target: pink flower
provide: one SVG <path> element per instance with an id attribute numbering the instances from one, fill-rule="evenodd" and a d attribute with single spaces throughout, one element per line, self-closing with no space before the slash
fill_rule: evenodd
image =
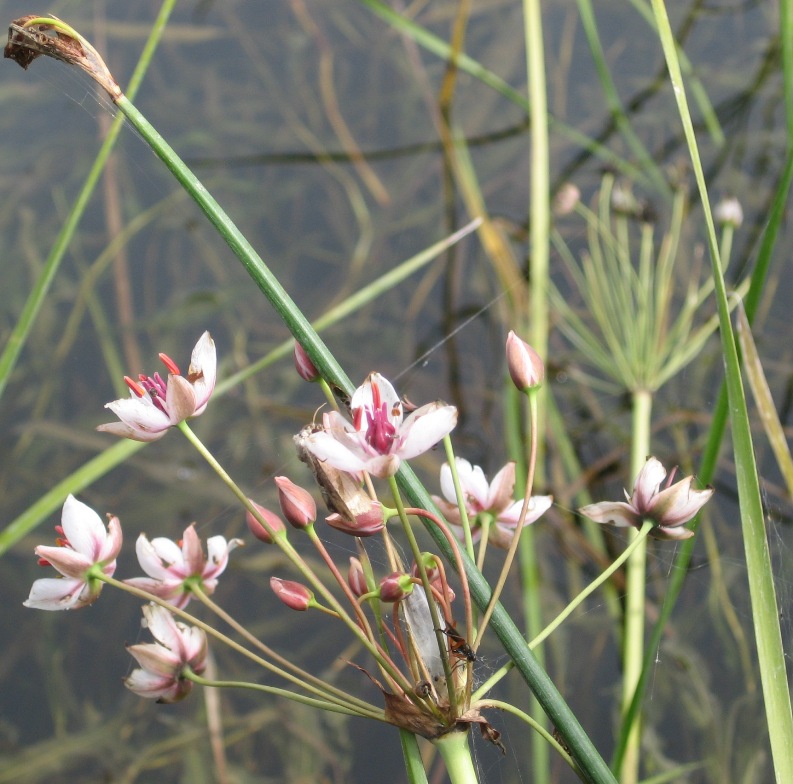
<path id="1" fill-rule="evenodd" d="M 164 703 L 175 703 L 187 696 L 192 688 L 192 682 L 184 677 L 185 670 L 189 670 L 199 675 L 205 670 L 207 653 L 206 635 L 201 629 L 187 626 L 176 621 L 167 609 L 150 603 L 143 608 L 144 626 L 148 627 L 156 642 L 126 646 L 129 652 L 142 667 L 134 670 L 124 681 L 125 686 L 137 694 Z"/>
<path id="2" fill-rule="evenodd" d="M 131 397 L 109 402 L 105 407 L 113 411 L 121 421 L 100 425 L 96 430 L 139 441 L 153 441 L 162 437 L 169 428 L 189 418 L 197 416 L 203 412 L 214 389 L 216 378 L 216 349 L 209 332 L 205 332 L 194 347 L 187 376 L 182 376 L 177 365 L 165 354 L 159 355 L 169 372 L 167 381 L 157 372 L 152 376 L 139 375 L 137 382 L 126 376 L 125 381 L 130 389 Z"/>
<path id="3" fill-rule="evenodd" d="M 64 610 L 86 606 L 93 603 L 98 598 L 103 582 L 94 576 L 97 569 L 111 577 L 116 569 L 116 559 L 122 545 L 122 533 L 119 520 L 116 516 L 109 517 L 107 530 L 98 514 L 70 494 L 63 505 L 61 525 L 55 529 L 63 536 L 57 540 L 59 546 L 40 546 L 34 549 L 42 565 L 51 565 L 64 576 L 57 578 L 43 578 L 35 581 L 25 606 L 45 610 Z"/>
<path id="4" fill-rule="evenodd" d="M 242 543 L 240 539 L 232 539 L 228 544 L 223 536 L 212 536 L 207 541 L 208 558 L 204 554 L 200 540 L 192 523 L 184 532 L 182 541 L 178 543 L 161 536 L 149 541 L 144 533 L 140 535 L 136 544 L 136 552 L 141 568 L 150 576 L 127 579 L 126 583 L 149 592 L 179 608 L 185 608 L 195 587 L 210 595 L 215 591 L 219 576 L 226 568 L 230 551 Z"/>
<path id="5" fill-rule="evenodd" d="M 342 471 L 353 472 L 366 471 L 378 477 L 388 477 L 396 473 L 402 460 L 414 457 L 430 449 L 456 426 L 457 418 L 456 407 L 436 402 L 420 407 L 403 420 L 403 405 L 390 382 L 378 373 L 372 373 L 355 392 L 350 403 L 353 420 L 352 425 L 336 411 L 323 415 L 323 429 L 306 436 L 303 445 L 319 459 Z"/>
<path id="6" fill-rule="evenodd" d="M 603 502 L 587 505 L 578 512 L 598 523 L 610 523 L 620 527 L 632 526 L 641 529 L 643 521 L 650 520 L 655 524 L 649 534 L 655 538 L 680 540 L 690 538 L 694 532 L 681 526 L 694 517 L 715 492 L 711 487 L 696 491 L 691 488 L 694 477 L 689 476 L 671 486 L 674 470 L 661 490 L 661 484 L 667 474 L 666 468 L 655 458 L 650 456 L 635 481 L 632 497 L 625 492 L 627 502 Z"/>
<path id="7" fill-rule="evenodd" d="M 515 480 L 515 462 L 507 463 L 489 484 L 480 466 L 473 466 L 469 461 L 458 457 L 456 461 L 457 471 L 465 501 L 465 506 L 472 528 L 472 538 L 476 542 L 481 535 L 481 525 L 476 518 L 482 514 L 490 514 L 496 525 L 490 529 L 488 542 L 499 548 L 508 548 L 518 522 L 523 504 L 523 499 L 513 500 Z M 446 463 L 441 467 L 440 482 L 444 498 L 432 497 L 445 516 L 461 536 L 461 520 L 450 466 Z M 524 524 L 528 525 L 536 521 L 552 504 L 553 496 L 532 496 Z"/>

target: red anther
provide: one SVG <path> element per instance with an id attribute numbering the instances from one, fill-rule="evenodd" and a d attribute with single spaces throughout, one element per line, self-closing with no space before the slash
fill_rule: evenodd
<path id="1" fill-rule="evenodd" d="M 159 353 L 159 357 L 168 370 L 170 374 L 177 375 L 181 375 L 179 368 L 173 360 L 167 355 L 163 353 Z"/>
<path id="2" fill-rule="evenodd" d="M 144 388 L 134 380 L 125 375 L 124 380 L 126 384 L 134 394 L 141 398 L 144 397 L 146 393 Z"/>
<path id="3" fill-rule="evenodd" d="M 352 413 L 353 415 L 353 423 L 356 431 L 360 431 L 362 425 L 363 419 L 365 412 L 362 406 L 361 407 L 354 409 Z"/>

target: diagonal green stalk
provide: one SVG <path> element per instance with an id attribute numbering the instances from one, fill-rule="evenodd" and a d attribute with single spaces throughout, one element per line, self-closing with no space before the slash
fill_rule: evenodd
<path id="1" fill-rule="evenodd" d="M 741 519 L 754 627 L 772 755 L 777 782 L 793 781 L 793 717 L 778 615 L 774 578 L 764 523 L 764 517 L 750 427 L 734 334 L 731 323 L 717 240 L 704 175 L 671 29 L 663 0 L 653 0 L 653 8 L 695 174 L 708 231 L 708 240 L 726 371 L 726 385 L 730 413 Z"/>
<path id="2" fill-rule="evenodd" d="M 123 116 L 119 115 L 114 120 L 83 185 L 58 235 L 36 283 L 28 298 L 0 356 L 0 396 L 1 398 L 16 363 L 70 243 L 123 126 Z M 130 96 L 135 96 L 146 73 L 166 26 L 176 0 L 164 0 L 159 13 L 130 80 L 128 91 Z"/>

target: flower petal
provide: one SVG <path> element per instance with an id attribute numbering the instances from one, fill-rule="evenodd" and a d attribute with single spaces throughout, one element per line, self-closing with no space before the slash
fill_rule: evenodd
<path id="1" fill-rule="evenodd" d="M 665 468 L 655 457 L 649 457 L 636 478 L 631 501 L 639 514 L 645 515 L 651 504 L 654 496 L 658 493 L 661 483 L 668 473 Z"/>
<path id="2" fill-rule="evenodd" d="M 601 502 L 599 503 L 587 505 L 579 509 L 579 513 L 598 523 L 608 523 L 623 527 L 628 526 L 640 527 L 642 518 L 630 504 L 623 502 Z"/>
<path id="3" fill-rule="evenodd" d="M 499 511 L 505 509 L 510 503 L 513 497 L 515 482 L 516 463 L 512 461 L 504 466 L 496 475 L 490 484 L 488 490 L 487 498 L 483 509 L 490 511 L 499 518 Z"/>
<path id="4" fill-rule="evenodd" d="M 74 550 L 89 559 L 91 563 L 95 563 L 107 537 L 107 532 L 101 519 L 95 511 L 70 494 L 64 503 L 61 518 L 61 524 L 65 535 L 69 543 Z"/>
<path id="5" fill-rule="evenodd" d="M 426 451 L 436 444 L 456 426 L 458 413 L 456 407 L 436 402 L 421 407 L 408 416 L 399 429 L 400 443 L 397 452 L 400 458 L 409 459 Z"/>
<path id="6" fill-rule="evenodd" d="M 148 396 L 140 398 L 135 396 L 112 401 L 104 406 L 117 415 L 121 422 L 104 424 L 97 427 L 97 430 L 114 434 L 141 441 L 152 441 L 161 438 L 167 430 L 173 424 L 169 416 L 154 404 Z"/>
<path id="7" fill-rule="evenodd" d="M 331 466 L 340 470 L 350 472 L 356 472 L 366 470 L 366 454 L 363 449 L 356 449 L 355 453 L 330 432 L 322 430 L 312 434 L 304 440 L 304 445 L 319 460 L 329 462 Z"/>
<path id="8" fill-rule="evenodd" d="M 658 525 L 665 528 L 683 525 L 695 516 L 713 494 L 714 490 L 709 487 L 702 490 L 694 490 L 690 488 L 694 477 L 689 476 L 662 491 L 655 496 L 651 502 L 648 517 L 652 518 Z"/>
<path id="9" fill-rule="evenodd" d="M 85 584 L 84 580 L 69 578 L 43 578 L 35 581 L 32 586 L 29 597 L 22 605 L 30 608 L 54 611 L 70 609 L 78 604 L 81 592 Z"/>
<path id="10" fill-rule="evenodd" d="M 202 414 L 215 388 L 217 367 L 216 347 L 208 331 L 205 331 L 197 343 L 193 350 L 187 377 L 188 381 L 192 384 L 195 397 L 195 408 L 193 416 Z"/>

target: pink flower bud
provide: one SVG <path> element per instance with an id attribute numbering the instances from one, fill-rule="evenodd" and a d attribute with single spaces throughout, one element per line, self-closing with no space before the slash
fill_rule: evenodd
<path id="1" fill-rule="evenodd" d="M 368 592 L 368 587 L 366 582 L 365 575 L 362 565 L 359 559 L 355 557 L 350 557 L 350 567 L 348 573 L 348 584 L 353 593 L 358 597 L 363 595 Z"/>
<path id="2" fill-rule="evenodd" d="M 306 611 L 314 602 L 314 595 L 307 587 L 297 582 L 285 580 L 275 577 L 271 577 L 270 582 L 270 587 L 283 604 L 292 609 L 298 611 Z"/>
<path id="3" fill-rule="evenodd" d="M 506 353 L 509 372 L 513 382 L 520 391 L 524 391 L 540 386 L 544 379 L 545 372 L 544 365 L 540 357 L 534 349 L 516 335 L 515 331 L 509 331 L 506 343 Z"/>
<path id="4" fill-rule="evenodd" d="M 410 575 L 400 572 L 394 572 L 381 580 L 379 588 L 379 597 L 381 601 L 389 603 L 400 601 L 413 591 L 414 584 Z"/>
<path id="5" fill-rule="evenodd" d="M 360 537 L 369 537 L 379 532 L 385 527 L 381 504 L 372 500 L 369 510 L 355 516 L 354 520 L 349 520 L 336 513 L 326 518 L 326 522 L 332 527 L 345 533 Z"/>
<path id="6" fill-rule="evenodd" d="M 320 380 L 321 375 L 304 349 L 301 344 L 296 341 L 294 349 L 294 363 L 298 374 L 304 381 L 313 382 Z"/>
<path id="7" fill-rule="evenodd" d="M 285 476 L 278 476 L 274 481 L 278 487 L 280 504 L 283 515 L 292 526 L 299 529 L 303 529 L 316 520 L 317 512 L 316 504 L 310 493 L 303 488 L 295 484 Z"/>
<path id="8" fill-rule="evenodd" d="M 254 536 L 261 541 L 271 545 L 274 541 L 273 536 L 285 531 L 285 527 L 282 521 L 277 515 L 252 500 L 250 501 L 269 528 L 269 530 L 249 511 L 246 512 L 246 521 L 249 529 Z"/>

